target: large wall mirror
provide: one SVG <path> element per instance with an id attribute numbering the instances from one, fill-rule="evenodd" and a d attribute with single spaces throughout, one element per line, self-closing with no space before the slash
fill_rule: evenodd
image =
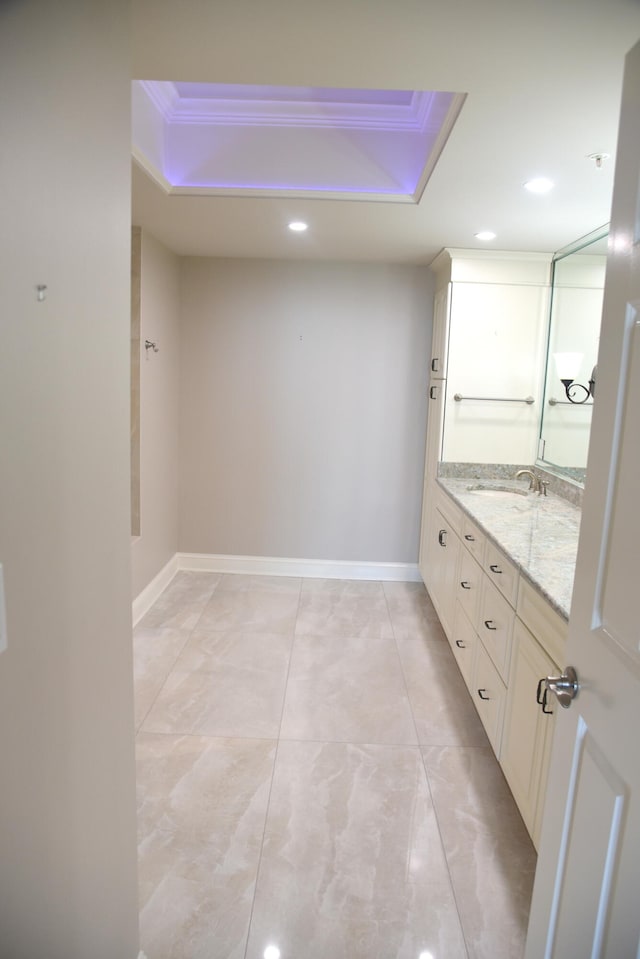
<path id="1" fill-rule="evenodd" d="M 590 432 L 594 387 L 592 378 L 598 352 L 605 276 L 608 229 L 605 225 L 557 252 L 552 262 L 552 284 L 546 372 L 540 435 L 539 463 L 580 483 L 584 483 Z"/>

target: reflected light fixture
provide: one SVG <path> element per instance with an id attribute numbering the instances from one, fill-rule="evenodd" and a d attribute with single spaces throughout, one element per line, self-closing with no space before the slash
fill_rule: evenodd
<path id="1" fill-rule="evenodd" d="M 265 959 L 280 959 L 281 953 L 278 947 L 274 945 L 270 945 L 265 948 L 263 955 Z"/>
<path id="2" fill-rule="evenodd" d="M 308 224 L 303 221 L 293 221 L 288 224 L 288 228 L 293 232 L 305 232 L 308 228 Z"/>
<path id="3" fill-rule="evenodd" d="M 477 239 L 483 241 L 490 241 L 496 238 L 496 234 L 493 232 L 488 230 L 484 230 L 474 234 Z"/>
<path id="4" fill-rule="evenodd" d="M 570 403 L 577 404 L 582 404 L 595 395 L 596 366 L 594 366 L 588 387 L 574 381 L 578 374 L 584 354 L 571 352 L 555 353 L 554 358 L 558 375 L 565 389 L 565 394 Z"/>

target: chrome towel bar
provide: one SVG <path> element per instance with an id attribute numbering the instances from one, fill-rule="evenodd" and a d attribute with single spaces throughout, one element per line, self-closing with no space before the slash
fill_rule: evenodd
<path id="1" fill-rule="evenodd" d="M 523 399 L 517 398 L 491 397 L 465 396 L 459 393 L 455 393 L 453 398 L 456 402 L 460 402 L 464 400 L 484 401 L 493 402 L 520 403 L 525 403 L 531 406 L 535 401 L 533 396 L 529 396 Z"/>

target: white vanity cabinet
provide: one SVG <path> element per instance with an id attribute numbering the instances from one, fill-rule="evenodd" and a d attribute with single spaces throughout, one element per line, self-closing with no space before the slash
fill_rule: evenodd
<path id="1" fill-rule="evenodd" d="M 560 673 L 558 665 L 562 660 L 567 624 L 504 554 L 439 486 L 433 489 L 432 535 L 425 552 L 425 580 L 462 675 L 531 836 L 537 846 L 547 781 L 555 704 L 550 698 L 545 712 L 535 698 L 541 677 Z"/>

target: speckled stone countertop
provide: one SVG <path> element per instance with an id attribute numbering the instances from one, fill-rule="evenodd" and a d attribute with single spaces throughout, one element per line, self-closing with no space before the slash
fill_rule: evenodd
<path id="1" fill-rule="evenodd" d="M 438 482 L 462 509 L 511 560 L 520 571 L 564 619 L 568 621 L 573 586 L 581 515 L 580 509 L 551 492 L 546 497 L 531 493 L 526 496 L 515 495 L 504 500 L 471 490 L 479 482 L 465 478 L 453 478 L 439 477 Z M 528 482 L 497 478 L 493 481 L 484 479 L 481 485 L 527 490 Z"/>

